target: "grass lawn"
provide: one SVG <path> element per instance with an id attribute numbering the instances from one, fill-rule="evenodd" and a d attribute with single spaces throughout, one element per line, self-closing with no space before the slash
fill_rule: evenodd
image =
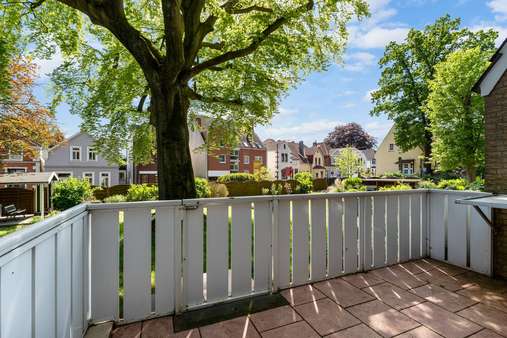
<path id="1" fill-rule="evenodd" d="M 7 226 L 2 227 L 0 222 L 0 237 L 3 237 L 9 234 L 22 229 L 28 226 L 38 222 L 42 220 L 43 219 L 39 216 L 34 216 L 19 221 L 19 223 Z M 53 211 L 46 215 L 46 219 L 58 213 L 59 212 Z"/>

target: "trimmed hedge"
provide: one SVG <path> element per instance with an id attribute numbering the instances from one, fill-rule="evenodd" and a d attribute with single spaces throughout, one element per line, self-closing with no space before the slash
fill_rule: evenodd
<path id="1" fill-rule="evenodd" d="M 262 189 L 271 189 L 272 185 L 282 185 L 282 194 L 295 193 L 298 182 L 294 180 L 276 180 L 274 181 L 263 181 L 257 182 L 253 181 L 241 182 L 231 182 L 225 183 L 230 197 L 241 196 L 249 196 L 262 195 Z M 328 187 L 326 179 L 313 179 L 313 192 L 323 191 Z M 290 192 L 286 189 L 289 188 Z"/>
<path id="2" fill-rule="evenodd" d="M 111 187 L 94 189 L 93 194 L 96 200 L 103 200 L 108 197 L 115 195 L 127 195 L 128 190 L 130 187 L 129 183 L 124 185 L 116 185 Z"/>

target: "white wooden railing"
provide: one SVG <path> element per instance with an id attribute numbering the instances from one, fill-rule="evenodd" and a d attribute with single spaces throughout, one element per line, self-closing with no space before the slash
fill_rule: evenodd
<path id="1" fill-rule="evenodd" d="M 130 322 L 211 305 L 216 303 L 270 292 L 289 287 L 429 256 L 487 274 L 491 274 L 491 232 L 489 227 L 470 207 L 454 204 L 455 199 L 476 196 L 481 193 L 425 190 L 244 197 L 233 198 L 81 205 L 52 218 L 0 240 L 0 337 L 79 337 L 88 324 L 109 320 Z"/>

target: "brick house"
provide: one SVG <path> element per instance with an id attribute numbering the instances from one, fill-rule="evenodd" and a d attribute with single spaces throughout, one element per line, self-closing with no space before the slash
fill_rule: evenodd
<path id="1" fill-rule="evenodd" d="M 14 173 L 27 172 L 40 172 L 43 164 L 42 153 L 32 156 L 31 154 L 20 152 L 22 153 L 13 154 L 8 152 L 6 153 L 0 154 L 0 173 L 10 174 Z"/>
<path id="2" fill-rule="evenodd" d="M 485 126 L 486 148 L 486 166 L 485 170 L 486 190 L 496 194 L 507 194 L 507 81 L 507 41 L 506 39 L 492 58 L 490 67 L 483 75 L 473 89 L 485 98 Z M 493 223 L 497 229 L 493 237 L 493 269 L 496 276 L 507 278 L 507 210 L 503 209 L 493 209 Z"/>
<path id="3" fill-rule="evenodd" d="M 210 151 L 207 156 L 208 176 L 211 180 L 230 173 L 248 173 L 253 174 L 262 166 L 267 166 L 267 156 L 266 149 L 262 142 L 256 133 L 254 131 L 252 135 L 245 135 L 241 136 L 239 144 L 233 149 L 226 147 L 221 147 L 218 149 Z"/>

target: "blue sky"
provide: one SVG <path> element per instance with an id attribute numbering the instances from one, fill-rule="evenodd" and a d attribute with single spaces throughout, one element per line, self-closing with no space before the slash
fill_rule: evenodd
<path id="1" fill-rule="evenodd" d="M 380 141 L 391 127 L 392 123 L 383 117 L 371 117 L 369 113 L 371 106 L 368 93 L 377 88 L 380 71 L 377 64 L 384 51 L 384 46 L 390 41 L 402 41 L 411 27 L 420 28 L 433 22 L 439 17 L 446 14 L 462 18 L 462 25 L 473 30 L 484 28 L 493 28 L 501 32 L 497 44 L 507 37 L 507 0 L 367 0 L 371 7 L 372 17 L 361 22 L 352 22 L 349 27 L 350 37 L 343 64 L 333 65 L 325 72 L 312 74 L 296 88 L 290 91 L 281 102 L 279 114 L 273 118 L 271 125 L 258 127 L 257 131 L 262 139 L 269 138 L 293 140 L 302 140 L 309 144 L 315 141 L 322 141 L 325 137 L 336 125 L 349 122 L 357 122 Z M 67 106 L 63 105 L 58 108 L 57 121 L 66 135 L 79 131 L 80 117 L 69 114 Z M 59 64 L 60 57 L 56 56 L 51 60 L 38 60 L 41 74 L 47 74 Z M 43 102 L 47 102 L 47 76 L 42 75 L 35 93 Z"/>

